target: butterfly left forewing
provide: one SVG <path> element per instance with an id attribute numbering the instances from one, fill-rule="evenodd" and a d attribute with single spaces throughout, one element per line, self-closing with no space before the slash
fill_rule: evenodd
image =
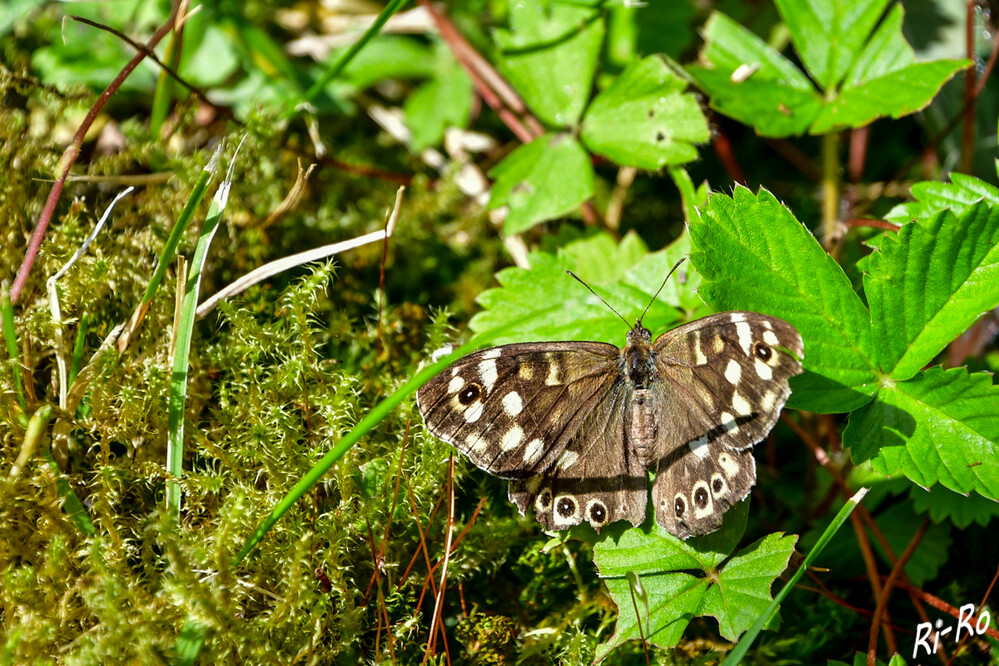
<path id="1" fill-rule="evenodd" d="M 614 381 L 619 349 L 611 345 L 592 342 L 522 343 L 481 350 L 460 359 L 430 380 L 417 393 L 418 406 L 431 433 L 456 447 L 481 469 L 505 478 L 525 478 L 539 473 L 551 466 Z"/>
<path id="2" fill-rule="evenodd" d="M 802 371 L 803 342 L 797 331 L 783 320 L 752 312 L 726 312 L 700 319 L 667 332 L 654 344 L 662 380 L 654 390 L 668 424 L 662 439 L 653 497 L 658 523 L 680 538 L 712 531 L 720 525 L 723 512 L 746 497 L 756 478 L 751 448 L 772 429 L 790 393 L 788 379 Z"/>

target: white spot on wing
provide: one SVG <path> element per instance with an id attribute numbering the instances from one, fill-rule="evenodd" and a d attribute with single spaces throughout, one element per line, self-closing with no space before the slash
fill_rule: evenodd
<path id="1" fill-rule="evenodd" d="M 687 442 L 690 449 L 698 458 L 703 459 L 708 455 L 708 439 L 707 434 Z"/>
<path id="2" fill-rule="evenodd" d="M 452 394 L 456 393 L 465 385 L 465 381 L 462 377 L 458 376 L 454 376 L 451 380 L 448 386 L 448 392 Z"/>
<path id="3" fill-rule="evenodd" d="M 722 337 L 717 335 L 713 337 L 712 344 L 713 350 L 715 354 L 720 354 L 724 349 L 725 344 Z"/>
<path id="4" fill-rule="evenodd" d="M 764 380 L 768 381 L 772 379 L 773 375 L 772 369 L 760 359 L 755 359 L 754 363 L 754 367 L 759 377 Z"/>
<path id="5" fill-rule="evenodd" d="M 486 441 L 478 434 L 471 434 L 465 439 L 466 449 L 469 454 L 480 454 L 484 453 L 487 447 Z"/>
<path id="6" fill-rule="evenodd" d="M 565 451 L 558 460 L 557 464 L 559 469 L 563 471 L 567 470 L 570 467 L 578 460 L 579 454 L 572 451 Z"/>
<path id="7" fill-rule="evenodd" d="M 745 354 L 748 356 L 752 345 L 752 331 L 750 325 L 744 322 L 740 322 L 736 324 L 736 331 L 739 344 Z"/>
<path id="8" fill-rule="evenodd" d="M 487 394 L 491 392 L 498 378 L 496 366 L 496 361 L 493 359 L 489 359 L 481 362 L 478 367 L 478 370 Z"/>
<path id="9" fill-rule="evenodd" d="M 738 384 L 741 378 L 741 365 L 734 359 L 730 359 L 726 368 L 724 375 L 727 381 L 734 385 Z"/>
<path id="10" fill-rule="evenodd" d="M 481 401 L 477 401 L 468 407 L 467 407 L 463 413 L 463 417 L 467 423 L 474 423 L 481 417 L 483 410 L 483 404 Z"/>
<path id="11" fill-rule="evenodd" d="M 545 443 L 540 439 L 532 439 L 527 445 L 524 452 L 524 462 L 528 465 L 533 465 L 538 462 L 545 450 Z"/>
<path id="12" fill-rule="evenodd" d="M 734 392 L 732 400 L 732 405 L 734 410 L 738 416 L 749 416 L 752 412 L 752 408 L 748 401 L 743 396 L 737 392 Z"/>
<path id="13" fill-rule="evenodd" d="M 718 456 L 717 462 L 724 472 L 727 477 L 733 477 L 737 474 L 739 467 L 738 462 L 733 458 L 731 454 L 724 452 Z"/>
<path id="14" fill-rule="evenodd" d="M 768 391 L 761 397 L 761 406 L 764 412 L 771 412 L 776 403 L 777 394 L 773 391 Z"/>
<path id="15" fill-rule="evenodd" d="M 505 413 L 511 418 L 515 417 L 521 413 L 523 409 L 523 403 L 519 395 L 516 391 L 512 391 L 503 397 L 502 401 Z"/>
<path id="16" fill-rule="evenodd" d="M 770 330 L 766 330 L 763 335 L 763 339 L 768 345 L 773 346 L 778 345 L 779 341 L 777 335 Z M 770 322 L 764 322 L 769 323 Z"/>
<path id="17" fill-rule="evenodd" d="M 549 364 L 549 371 L 545 383 L 549 386 L 557 385 L 560 383 L 559 378 L 559 367 L 557 363 L 550 359 Z"/>
<path id="18" fill-rule="evenodd" d="M 500 444 L 502 450 L 508 452 L 518 447 L 523 441 L 524 437 L 524 433 L 521 427 L 517 425 L 512 425 L 508 431 L 504 435 Z"/>
<path id="19" fill-rule="evenodd" d="M 700 332 L 695 332 L 693 336 L 693 347 L 695 355 L 695 365 L 704 365 L 707 363 L 707 359 L 702 349 L 701 336 Z"/>
<path id="20" fill-rule="evenodd" d="M 745 322 L 746 320 L 745 314 L 741 312 L 732 312 L 729 320 L 733 323 Z"/>
<path id="21" fill-rule="evenodd" d="M 721 425 L 727 433 L 738 431 L 738 425 L 732 414 L 725 412 L 720 415 Z"/>
<path id="22" fill-rule="evenodd" d="M 502 353 L 499 348 L 494 348 L 484 351 L 481 357 L 484 360 L 495 359 L 499 357 Z"/>

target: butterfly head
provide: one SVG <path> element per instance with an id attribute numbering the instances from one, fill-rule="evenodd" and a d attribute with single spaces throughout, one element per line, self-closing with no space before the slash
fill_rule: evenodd
<path id="1" fill-rule="evenodd" d="M 643 343 L 647 344 L 651 342 L 651 332 L 643 326 L 640 320 L 636 322 L 634 327 L 630 329 L 627 335 L 627 343 L 630 345 L 639 345 Z"/>

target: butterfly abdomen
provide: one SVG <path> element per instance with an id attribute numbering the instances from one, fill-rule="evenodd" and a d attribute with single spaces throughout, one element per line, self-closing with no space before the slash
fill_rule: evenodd
<path id="1" fill-rule="evenodd" d="M 625 424 L 627 440 L 633 443 L 635 455 L 643 467 L 650 468 L 655 458 L 657 450 L 658 428 L 658 409 L 651 392 L 645 389 L 639 389 L 634 392 L 634 396 L 629 406 L 629 412 L 626 416 Z"/>

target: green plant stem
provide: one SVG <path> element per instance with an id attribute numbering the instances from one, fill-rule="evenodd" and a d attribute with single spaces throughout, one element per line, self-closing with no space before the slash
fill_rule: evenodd
<path id="1" fill-rule="evenodd" d="M 841 235 L 839 210 L 840 190 L 840 167 L 839 152 L 840 134 L 836 132 L 831 132 L 822 136 L 822 238 L 825 249 L 834 257 L 836 256 Z"/>
<path id="2" fill-rule="evenodd" d="M 27 404 L 20 369 L 19 350 L 15 327 L 13 307 L 8 286 L 5 282 L 0 289 L 0 323 L 2 327 L 13 376 L 13 382 L 18 401 L 22 411 L 22 416 L 28 413 Z"/>

